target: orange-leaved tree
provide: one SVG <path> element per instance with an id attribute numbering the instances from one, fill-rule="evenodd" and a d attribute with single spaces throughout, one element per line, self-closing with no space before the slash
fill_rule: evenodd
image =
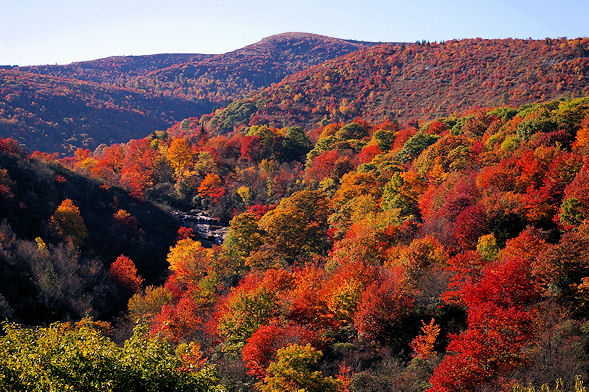
<path id="1" fill-rule="evenodd" d="M 78 245 L 82 244 L 84 239 L 88 236 L 86 227 L 82 218 L 78 207 L 74 205 L 73 201 L 70 199 L 65 199 L 58 207 L 49 222 L 51 227 L 58 232 L 61 236 L 70 238 Z"/>
<path id="2" fill-rule="evenodd" d="M 112 279 L 122 288 L 130 293 L 136 293 L 141 287 L 143 280 L 138 274 L 135 265 L 131 259 L 124 255 L 120 255 L 116 260 L 116 261 L 111 264 L 109 272 Z"/>
<path id="3" fill-rule="evenodd" d="M 198 194 L 202 197 L 210 200 L 214 203 L 216 203 L 222 198 L 225 193 L 225 189 L 220 178 L 217 174 L 213 173 L 208 173 L 203 180 L 200 185 L 198 189 Z"/>

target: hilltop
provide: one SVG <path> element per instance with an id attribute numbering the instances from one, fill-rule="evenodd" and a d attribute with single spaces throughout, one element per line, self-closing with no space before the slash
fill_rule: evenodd
<path id="1" fill-rule="evenodd" d="M 163 54 L 147 56 L 112 57 L 63 65 L 16 67 L 0 70 L 3 83 L 0 92 L 0 137 L 14 137 L 29 148 L 49 152 L 66 153 L 77 147 L 94 149 L 102 143 L 111 144 L 145 136 L 157 129 L 162 129 L 189 116 L 200 116 L 258 89 L 280 81 L 284 76 L 373 44 L 365 42 L 350 41 L 304 33 L 287 33 L 265 38 L 259 42 L 225 54 L 214 55 L 194 54 Z"/>
<path id="2" fill-rule="evenodd" d="M 76 62 L 64 65 L 43 65 L 18 67 L 19 70 L 32 73 L 76 79 L 101 83 L 108 83 L 123 86 L 129 81 L 138 76 L 160 69 L 172 66 L 178 64 L 197 62 L 213 56 L 212 54 L 153 54 L 155 55 L 133 56 L 115 56 L 99 59 L 86 61 Z"/>
<path id="3" fill-rule="evenodd" d="M 245 99 L 234 102 L 222 110 L 202 118 L 201 122 L 209 129 L 224 133 L 242 125 L 266 124 L 280 127 L 298 125 L 312 128 L 322 121 L 348 121 L 360 115 L 369 121 L 430 119 L 478 107 L 490 107 L 506 104 L 515 105 L 568 96 L 581 96 L 589 92 L 589 38 L 571 40 L 561 39 L 531 40 L 499 39 L 493 40 L 478 39 L 456 40 L 440 43 L 420 43 L 408 45 L 383 45 L 362 49 L 289 76 L 279 83 Z"/>
<path id="4" fill-rule="evenodd" d="M 256 43 L 228 53 L 217 55 L 196 63 L 177 64 L 148 74 L 138 78 L 132 82 L 133 86 L 148 91 L 154 90 L 188 99 L 195 99 L 226 103 L 244 97 L 247 93 L 280 81 L 288 75 L 365 47 L 376 45 L 376 43 L 346 40 L 307 33 L 285 33 L 267 37 Z"/>

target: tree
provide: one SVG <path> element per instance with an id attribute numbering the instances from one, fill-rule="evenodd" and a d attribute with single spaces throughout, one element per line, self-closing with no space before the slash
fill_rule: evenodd
<path id="1" fill-rule="evenodd" d="M 440 327 L 433 322 L 436 321 L 432 318 L 429 324 L 425 324 L 422 320 L 421 334 L 416 337 L 410 344 L 414 352 L 415 357 L 422 359 L 427 359 L 434 354 L 434 345 L 438 336 L 440 332 Z"/>
<path id="2" fill-rule="evenodd" d="M 331 201 L 334 209 L 338 209 L 353 198 L 360 196 L 370 195 L 377 199 L 381 196 L 381 184 L 374 173 L 356 172 L 349 172 L 342 177 L 340 187 L 334 195 Z"/>
<path id="3" fill-rule="evenodd" d="M 409 246 L 401 249 L 399 253 L 399 263 L 407 277 L 411 279 L 415 282 L 419 281 L 419 278 L 426 274 L 431 272 L 431 267 L 441 269 L 446 265 L 447 255 L 442 245 L 434 237 L 427 235 L 427 236 L 413 240 Z"/>
<path id="4" fill-rule="evenodd" d="M 169 161 L 177 176 L 181 176 L 185 171 L 190 169 L 194 165 L 194 161 L 190 144 L 183 138 L 175 138 L 171 143 L 167 151 L 167 157 Z"/>
<path id="5" fill-rule="evenodd" d="M 305 327 L 296 325 L 282 326 L 275 322 L 270 324 L 260 326 L 247 341 L 242 351 L 242 359 L 247 369 L 248 374 L 263 378 L 267 375 L 266 370 L 271 361 L 276 360 L 276 351 L 281 348 L 294 343 L 301 345 L 311 343 L 314 339 L 313 333 Z"/>
<path id="6" fill-rule="evenodd" d="M 217 174 L 213 173 L 208 173 L 203 180 L 198 188 L 198 192 L 201 197 L 211 200 L 212 203 L 216 203 L 222 198 L 225 193 L 225 189 L 220 178 Z"/>
<path id="7" fill-rule="evenodd" d="M 160 337 L 149 337 L 145 326 L 136 327 L 132 336 L 121 346 L 115 343 L 103 333 L 110 327 L 105 323 L 84 319 L 73 326 L 69 323 L 55 323 L 45 328 L 27 329 L 14 324 L 4 324 L 4 333 L 0 338 L 0 389 L 8 391 L 42 390 L 51 392 L 66 391 L 145 392 L 152 392 L 164 390 L 210 392 L 220 392 L 225 390 L 218 384 L 217 370 L 212 366 L 207 366 L 200 369 L 187 369 L 183 356 L 175 354 L 171 344 Z"/>
<path id="8" fill-rule="evenodd" d="M 186 238 L 177 242 L 170 250 L 167 256 L 170 271 L 174 273 L 179 280 L 185 283 L 190 283 L 194 284 L 206 274 L 212 255 L 211 250 L 203 248 L 201 243 L 190 238 Z"/>
<path id="9" fill-rule="evenodd" d="M 279 310 L 279 295 L 293 284 L 289 273 L 281 269 L 267 270 L 263 274 L 253 273 L 245 276 L 240 283 L 226 298 L 219 302 L 216 317 L 218 321 L 217 332 L 224 338 L 223 350 L 230 352 L 240 352 L 247 340 L 260 326 L 277 317 Z"/>
<path id="10" fill-rule="evenodd" d="M 124 290 L 129 293 L 136 293 L 141 287 L 143 283 L 143 279 L 137 274 L 137 270 L 132 260 L 124 255 L 120 255 L 115 262 L 111 264 L 109 272 L 112 279 Z"/>
<path id="11" fill-rule="evenodd" d="M 236 216 L 231 220 L 227 236 L 223 244 L 223 249 L 234 265 L 243 265 L 243 261 L 249 256 L 251 252 L 257 249 L 263 242 L 263 231 L 259 229 L 256 217 L 253 213 L 246 212 Z"/>
<path id="12" fill-rule="evenodd" d="M 350 155 L 349 151 L 345 152 L 337 149 L 332 150 L 327 150 L 320 153 L 307 161 L 305 175 L 305 182 L 321 181 L 327 178 L 338 178 L 353 168 L 352 164 L 350 160 Z"/>
<path id="13" fill-rule="evenodd" d="M 438 135 L 429 134 L 427 133 L 419 132 L 413 136 L 403 145 L 403 149 L 399 152 L 398 157 L 400 161 L 404 163 L 409 162 L 417 157 L 423 150 L 437 141 L 439 137 Z"/>
<path id="14" fill-rule="evenodd" d="M 283 161 L 292 161 L 297 160 L 303 162 L 305 159 L 306 155 L 313 147 L 311 140 L 300 127 L 294 127 L 288 129 L 282 142 L 282 145 L 280 151 L 280 156 Z"/>
<path id="15" fill-rule="evenodd" d="M 370 143 L 363 147 L 363 148 L 358 155 L 357 153 L 356 159 L 356 163 L 359 164 L 367 163 L 371 162 L 374 158 L 377 155 L 382 153 L 381 149 L 379 148 L 378 144 L 374 144 Z"/>
<path id="16" fill-rule="evenodd" d="M 458 336 L 454 336 L 447 349 L 451 354 L 447 355 L 436 369 L 430 380 L 431 388 L 427 391 L 436 392 L 475 391 L 484 382 L 492 379 L 500 372 L 512 370 L 525 360 L 524 354 L 521 350 L 529 342 L 533 335 L 533 319 L 529 313 L 514 307 L 503 308 L 488 302 L 483 305 L 469 310 L 469 328 Z"/>
<path id="17" fill-rule="evenodd" d="M 126 145 L 125 153 L 121 168 L 120 184 L 130 189 L 131 195 L 142 200 L 145 196 L 145 190 L 153 186 L 153 171 L 154 163 L 158 155 L 158 153 L 151 145 L 147 139 L 133 140 Z"/>
<path id="18" fill-rule="evenodd" d="M 160 312 L 155 315 L 151 320 L 150 329 L 152 335 L 158 335 L 174 342 L 179 342 L 195 339 L 195 333 L 202 330 L 201 308 L 197 305 L 193 299 L 190 291 L 186 291 L 177 303 L 163 305 Z"/>
<path id="19" fill-rule="evenodd" d="M 52 216 L 49 222 L 52 228 L 58 232 L 62 236 L 72 238 L 77 245 L 81 245 L 83 241 L 88 235 L 84 221 L 80 214 L 79 208 L 75 205 L 71 199 L 64 199 Z"/>
<path id="20" fill-rule="evenodd" d="M 260 385 L 261 392 L 297 392 L 301 391 L 316 392 L 333 392 L 337 391 L 338 385 L 338 381 L 331 377 L 325 377 L 319 370 L 313 370 L 313 368 L 322 357 L 322 352 L 315 349 L 309 343 L 305 346 L 301 346 L 297 344 L 293 344 L 278 350 L 277 355 L 278 360 L 270 364 L 267 371 L 268 375 Z"/>
<path id="21" fill-rule="evenodd" d="M 490 261 L 494 260 L 497 255 L 499 251 L 495 237 L 492 233 L 487 235 L 482 236 L 478 239 L 477 246 L 477 251 L 481 257 L 485 260 Z"/>
<path id="22" fill-rule="evenodd" d="M 259 162 L 263 157 L 264 151 L 264 147 L 261 140 L 259 136 L 247 135 L 243 138 L 240 149 L 241 158 L 244 160 L 255 163 Z"/>
<path id="23" fill-rule="evenodd" d="M 404 281 L 401 275 L 393 272 L 385 275 L 367 287 L 362 296 L 361 301 L 354 316 L 354 324 L 360 335 L 372 340 L 382 343 L 388 343 L 394 336 L 395 327 L 402 322 L 412 309 L 414 301 L 412 297 L 406 290 Z"/>
<path id="24" fill-rule="evenodd" d="M 410 171 L 405 173 L 398 172 L 394 172 L 389 182 L 385 185 L 382 196 L 381 206 L 383 210 L 388 210 L 397 208 L 401 209 L 401 216 L 407 216 L 412 215 L 419 216 L 418 202 L 419 198 L 425 190 L 425 182 L 414 172 Z"/>
<path id="25" fill-rule="evenodd" d="M 259 221 L 259 227 L 267 233 L 267 242 L 275 245 L 287 255 L 291 257 L 312 253 L 321 254 L 324 250 L 324 237 L 326 226 L 327 202 L 320 191 L 303 190 L 293 193 L 290 197 L 282 199 L 279 206 L 265 214 Z"/>
<path id="26" fill-rule="evenodd" d="M 454 231 L 453 235 L 457 240 L 461 247 L 467 249 L 474 249 L 476 246 L 480 237 L 489 231 L 485 209 L 482 205 L 478 204 L 466 208 L 461 211 L 456 218 Z"/>
<path id="27" fill-rule="evenodd" d="M 128 303 L 129 316 L 132 321 L 136 322 L 144 318 L 147 319 L 151 319 L 155 314 L 159 313 L 164 305 L 169 305 L 172 301 L 172 294 L 164 287 L 147 286 L 144 292 L 134 294 L 131 298 Z"/>

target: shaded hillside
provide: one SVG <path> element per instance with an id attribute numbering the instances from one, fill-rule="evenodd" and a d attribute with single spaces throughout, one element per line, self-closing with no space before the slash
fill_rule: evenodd
<path id="1" fill-rule="evenodd" d="M 399 46 L 383 45 L 358 51 L 287 77 L 278 84 L 246 99 L 234 102 L 225 109 L 203 118 L 202 122 L 210 129 L 226 132 L 241 124 L 300 125 L 311 127 L 323 120 L 350 120 L 359 115 L 373 121 L 381 121 L 387 118 L 400 120 L 425 119 L 473 108 L 505 104 L 519 104 L 566 96 L 579 96 L 588 93 L 589 38 L 570 40 L 494 40 L 472 39 L 433 44 L 416 44 Z"/>
<path id="2" fill-rule="evenodd" d="M 211 106 L 190 102 L 173 97 L 157 96 L 126 88 L 50 76 L 40 75 L 13 70 L 0 70 L 0 137 L 12 137 L 25 144 L 28 148 L 41 151 L 66 153 L 72 151 L 75 147 L 94 148 L 103 143 L 109 144 L 127 141 L 132 138 L 144 137 L 154 130 L 165 128 L 170 124 L 195 113 L 211 110 Z"/>
<path id="3" fill-rule="evenodd" d="M 224 102 L 241 98 L 251 91 L 278 82 L 287 75 L 337 57 L 357 50 L 363 47 L 375 45 L 375 43 L 356 41 L 352 41 L 306 33 L 285 33 L 267 37 L 256 43 L 228 53 L 220 54 L 197 63 L 193 62 L 175 65 L 168 68 L 156 71 L 132 81 L 129 85 L 149 91 L 156 91 L 189 99 L 203 99 L 215 102 Z"/>
<path id="4" fill-rule="evenodd" d="M 118 291 L 108 278 L 108 269 L 119 255 L 124 254 L 133 260 L 141 277 L 149 284 L 160 282 L 166 266 L 163 261 L 167 251 L 175 239 L 178 226 L 176 220 L 155 205 L 131 197 L 119 187 L 101 187 L 99 182 L 74 173 L 55 162 L 46 163 L 28 158 L 10 141 L 2 138 L 0 145 L 0 279 L 0 316 L 35 324 L 72 317 L 79 318 L 87 314 L 102 318 L 114 315 L 125 305 L 128 294 Z M 79 242 L 68 242 L 69 236 L 58 231 L 51 219 L 59 205 L 68 198 L 79 210 L 84 229 Z"/>
<path id="5" fill-rule="evenodd" d="M 168 67 L 176 64 L 201 61 L 214 55 L 204 54 L 154 54 L 156 55 L 132 56 L 114 56 L 95 60 L 76 62 L 65 65 L 44 65 L 20 67 L 18 69 L 26 72 L 70 78 L 101 83 L 110 83 L 122 86 L 131 79 L 149 72 Z"/>

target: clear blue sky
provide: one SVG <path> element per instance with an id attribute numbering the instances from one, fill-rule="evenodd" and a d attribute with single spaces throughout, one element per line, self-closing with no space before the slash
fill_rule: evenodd
<path id="1" fill-rule="evenodd" d="M 418 40 L 440 41 L 455 38 L 512 38 L 579 37 L 588 35 L 589 0 L 452 0 L 440 1 L 412 0 L 406 1 L 388 0 L 287 0 L 166 0 L 0 0 L 0 64 L 16 64 L 20 65 L 66 63 L 115 55 L 133 55 L 176 52 L 193 53 L 220 53 L 233 50 L 272 34 L 293 31 L 309 32 L 337 37 L 373 41 L 399 41 L 414 42 Z"/>

